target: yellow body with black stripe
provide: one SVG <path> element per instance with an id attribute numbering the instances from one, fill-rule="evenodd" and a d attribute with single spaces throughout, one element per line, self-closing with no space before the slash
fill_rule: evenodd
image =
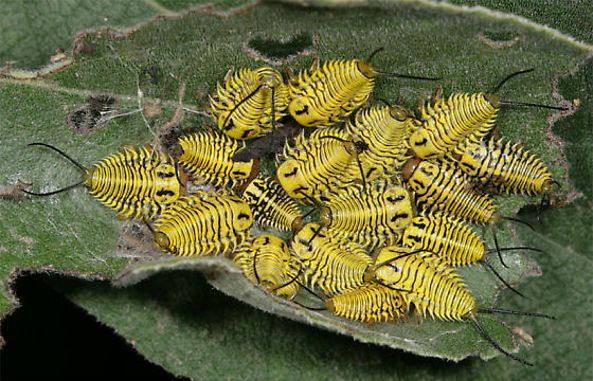
<path id="1" fill-rule="evenodd" d="M 427 214 L 415 217 L 404 231 L 402 237 L 402 244 L 414 250 L 424 250 L 429 251 L 440 257 L 450 266 L 463 266 L 473 264 L 483 259 L 486 253 L 486 247 L 480 236 L 473 231 L 470 227 L 461 220 L 452 216 L 441 213 L 437 214 Z"/>
<path id="2" fill-rule="evenodd" d="M 296 280 L 300 266 L 295 258 L 291 256 L 287 245 L 281 238 L 268 234 L 250 238 L 242 244 L 232 253 L 233 261 L 239 265 L 243 271 L 244 276 L 254 283 L 259 284 L 274 294 L 291 299 L 295 296 L 300 287 Z"/>
<path id="3" fill-rule="evenodd" d="M 258 176 L 249 183 L 243 192 L 243 197 L 247 202 L 252 210 L 255 220 L 263 227 L 272 227 L 279 230 L 288 231 L 297 231 L 302 227 L 303 221 L 303 217 L 301 212 L 295 201 L 289 197 L 280 185 L 273 179 L 266 177 Z"/>
<path id="4" fill-rule="evenodd" d="M 408 191 L 402 187 L 382 181 L 378 181 L 370 185 L 353 185 L 344 189 L 338 194 L 334 195 L 330 194 L 326 195 L 325 205 L 320 211 L 320 221 L 330 234 L 336 238 L 355 242 L 365 247 L 371 248 L 385 244 L 393 244 L 398 240 L 399 234 L 410 222 L 414 216 L 413 208 Z"/>
<path id="5" fill-rule="evenodd" d="M 471 189 L 469 179 L 456 165 L 443 161 L 432 162 L 415 159 L 411 159 L 403 166 L 402 175 L 414 192 L 417 206 L 422 210 L 438 211 L 448 213 L 470 222 L 485 225 L 496 222 L 500 217 L 492 200 L 487 194 L 480 195 Z"/>
<path id="6" fill-rule="evenodd" d="M 236 162 L 232 160 L 233 156 L 246 146 L 243 143 L 218 133 L 204 131 L 199 133 L 182 137 L 178 141 L 181 148 L 182 152 L 178 160 L 191 175 L 202 178 L 216 186 L 232 184 L 246 180 L 250 175 L 253 169 L 254 161 L 242 162 Z"/>
<path id="7" fill-rule="evenodd" d="M 206 192 L 200 191 L 193 195 L 181 198 L 162 213 L 155 223 L 154 232 L 154 240 L 161 249 L 173 255 L 184 256 L 222 254 L 231 252 L 245 237 L 253 222 L 253 216 L 248 204 L 236 197 L 218 195 L 212 192 Z"/>
<path id="8" fill-rule="evenodd" d="M 251 139 L 268 133 L 273 128 L 272 117 L 276 121 L 287 115 L 286 110 L 288 106 L 289 96 L 288 88 L 283 82 L 282 75 L 276 70 L 269 67 L 263 67 L 256 69 L 241 69 L 236 73 L 228 72 L 223 85 L 217 84 L 216 94 L 210 98 L 210 107 L 212 115 L 218 126 L 226 135 L 236 139 Z"/>
<path id="9" fill-rule="evenodd" d="M 486 142 L 468 142 L 462 146 L 463 153 L 459 161 L 459 166 L 466 174 L 479 179 L 483 184 L 490 183 L 499 189 L 507 192 L 533 194 L 545 194 L 550 192 L 553 184 L 552 175 L 544 164 L 536 157 L 523 149 L 521 145 L 494 139 L 490 139 Z"/>
<path id="10" fill-rule="evenodd" d="M 363 105 L 368 99 L 374 87 L 376 73 L 371 64 L 364 60 L 332 60 L 324 62 L 321 66 L 308 70 L 301 71 L 298 75 L 289 79 L 290 102 L 288 108 L 290 114 L 299 124 L 309 127 L 329 126 L 341 121 Z"/>
<path id="11" fill-rule="evenodd" d="M 117 211 L 120 219 L 137 218 L 151 220 L 179 198 L 183 192 L 175 161 L 165 153 L 154 149 L 148 145 L 139 148 L 125 145 L 116 153 L 105 158 L 93 166 L 85 175 L 85 185 L 93 196 L 105 205 Z"/>
<path id="12" fill-rule="evenodd" d="M 327 310 L 338 316 L 357 321 L 369 323 L 384 322 L 395 320 L 402 318 L 406 318 L 407 307 L 402 293 L 376 283 L 370 283 L 362 285 L 358 288 L 344 292 L 327 299 L 325 303 Z"/>
<path id="13" fill-rule="evenodd" d="M 380 178 L 390 178 L 396 175 L 401 167 L 410 156 L 408 152 L 409 148 L 409 138 L 415 128 L 419 125 L 419 121 L 415 119 L 411 111 L 399 106 L 376 106 L 358 111 L 353 121 L 348 121 L 345 125 L 345 132 L 357 139 L 365 141 L 368 145 L 368 149 L 361 153 L 359 157 L 367 183 Z M 357 163 L 352 163 L 351 169 L 352 175 L 360 179 L 360 170 Z"/>
<path id="14" fill-rule="evenodd" d="M 344 185 L 351 163 L 356 161 L 356 156 L 365 149 L 365 142 L 344 140 L 338 132 L 335 136 L 331 131 L 321 130 L 320 136 L 312 135 L 307 141 L 302 135 L 297 140 L 297 145 L 293 147 L 285 147 L 284 155 L 287 159 L 278 166 L 276 174 L 278 181 L 289 196 L 295 199 L 305 199 L 309 197 L 318 197 L 327 190 L 339 188 Z"/>
<path id="15" fill-rule="evenodd" d="M 428 105 L 422 108 L 420 117 L 421 127 L 415 130 L 410 137 L 410 146 L 416 157 L 423 159 L 430 159 L 441 158 L 453 151 L 468 138 L 474 141 L 480 141 L 494 126 L 497 114 L 500 107 L 496 98 L 492 95 L 484 93 L 457 93 L 452 95 L 447 99 L 438 100 L 432 105 Z"/>
<path id="16" fill-rule="evenodd" d="M 424 317 L 428 315 L 441 320 L 456 321 L 463 321 L 477 311 L 477 306 L 475 300 L 455 271 L 441 260 L 429 252 L 424 252 L 411 254 L 409 249 L 392 246 L 383 248 L 377 255 L 375 265 L 372 272 L 366 277 L 391 288 L 402 290 L 402 294 L 407 304 L 415 306 L 416 313 Z"/>
<path id="17" fill-rule="evenodd" d="M 292 251 L 302 265 L 302 272 L 301 279 L 306 285 L 320 288 L 327 296 L 332 296 L 342 292 L 360 287 L 364 282 L 363 277 L 366 270 L 372 261 L 365 251 L 353 244 L 348 245 L 339 243 L 330 236 L 327 232 L 323 231 L 321 225 L 315 223 L 311 223 L 304 226 L 292 239 L 290 245 Z"/>

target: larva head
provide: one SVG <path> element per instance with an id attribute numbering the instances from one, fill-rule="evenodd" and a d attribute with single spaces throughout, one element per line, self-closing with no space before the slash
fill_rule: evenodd
<path id="1" fill-rule="evenodd" d="M 291 224 L 291 230 L 294 232 L 301 230 L 304 224 L 304 220 L 302 216 L 301 218 L 300 216 L 295 218 L 294 219 Z"/>
<path id="2" fill-rule="evenodd" d="M 167 205 L 173 203 L 180 197 L 181 191 L 181 182 L 178 175 L 176 166 L 174 164 L 164 163 L 163 162 L 155 168 L 156 186 L 154 197 L 155 202 Z"/>
<path id="3" fill-rule="evenodd" d="M 358 69 L 361 73 L 361 74 L 370 79 L 376 77 L 377 73 L 373 66 L 370 62 L 361 60 L 355 60 Z"/>
<path id="4" fill-rule="evenodd" d="M 381 47 L 372 52 L 367 58 L 366 60 L 354 60 L 356 63 L 359 71 L 366 77 L 370 79 L 375 78 L 378 73 L 371 63 L 374 56 L 385 49 Z"/>
<path id="5" fill-rule="evenodd" d="M 397 105 L 394 105 L 389 107 L 389 115 L 394 119 L 400 122 L 403 122 L 409 119 L 414 117 L 414 116 L 411 111 L 401 106 Z"/>
<path id="6" fill-rule="evenodd" d="M 408 180 L 412 177 L 422 160 L 418 158 L 411 158 L 404 163 L 401 173 L 402 173 L 402 177 L 407 181 Z"/>
<path id="7" fill-rule="evenodd" d="M 319 237 L 319 233 L 321 230 L 321 225 L 314 223 L 307 224 L 299 231 L 293 236 L 290 246 L 297 258 L 302 258 L 307 252 L 311 252 L 317 243 L 315 238 Z"/>
<path id="8" fill-rule="evenodd" d="M 241 182 L 249 178 L 253 173 L 254 169 L 258 168 L 255 160 L 253 159 L 245 162 L 239 161 L 233 162 L 232 172 L 231 170 L 230 176 L 233 181 Z"/>
<path id="9" fill-rule="evenodd" d="M 471 176 L 477 176 L 481 166 L 485 159 L 488 155 L 488 148 L 482 143 L 477 143 L 473 142 L 465 145 L 463 153 L 459 159 L 459 165 L 462 170 L 466 173 Z"/>
<path id="10" fill-rule="evenodd" d="M 271 88 L 277 87 L 284 83 L 283 82 L 282 75 L 276 70 L 270 67 L 262 67 L 255 70 L 255 72 L 259 75 L 261 84 Z"/>
<path id="11" fill-rule="evenodd" d="M 166 252 L 168 252 L 172 254 L 175 254 L 175 250 L 171 247 L 170 246 L 170 241 L 168 237 L 165 232 L 156 231 L 154 235 L 154 241 L 160 249 Z"/>
<path id="12" fill-rule="evenodd" d="M 336 314 L 336 311 L 337 307 L 334 300 L 335 297 L 331 297 L 333 298 L 328 298 L 325 302 L 325 306 L 326 310 L 333 314 Z"/>
<path id="13" fill-rule="evenodd" d="M 253 215 L 249 205 L 241 200 L 237 199 L 233 199 L 231 202 L 234 217 L 232 222 L 234 230 L 241 232 L 246 231 L 252 227 L 253 221 Z"/>
<path id="14" fill-rule="evenodd" d="M 403 276 L 402 272 L 404 264 L 399 258 L 405 256 L 409 253 L 408 249 L 395 246 L 389 246 L 381 249 L 376 256 L 374 266 L 370 266 L 369 275 L 364 275 L 369 279 L 387 286 L 389 286 L 400 283 Z"/>
<path id="15" fill-rule="evenodd" d="M 322 207 L 320 211 L 319 216 L 320 223 L 324 226 L 330 226 L 332 222 L 332 213 L 330 208 L 328 207 Z"/>
<path id="16" fill-rule="evenodd" d="M 312 196 L 312 191 L 302 173 L 302 162 L 292 159 L 288 159 L 278 166 L 276 174 L 279 183 L 289 196 L 295 199 L 302 199 L 306 197 L 306 195 Z"/>
<path id="17" fill-rule="evenodd" d="M 435 146 L 432 135 L 427 129 L 423 128 L 417 128 L 410 136 L 409 141 L 410 147 L 414 153 L 416 157 L 424 159 L 431 159 L 443 157 L 445 153 L 443 150 Z"/>
<path id="18" fill-rule="evenodd" d="M 484 93 L 483 96 L 485 101 L 489 103 L 494 109 L 499 109 L 500 107 L 500 103 L 499 99 L 495 94 L 489 93 Z"/>
<path id="19" fill-rule="evenodd" d="M 412 205 L 408 191 L 400 186 L 394 186 L 389 188 L 384 191 L 383 196 L 384 203 L 389 214 L 387 223 L 391 230 L 397 230 L 402 229 L 408 225 L 412 219 L 413 213 Z"/>

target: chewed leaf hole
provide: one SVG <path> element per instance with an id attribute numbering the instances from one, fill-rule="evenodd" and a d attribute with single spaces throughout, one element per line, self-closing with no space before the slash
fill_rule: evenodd
<path id="1" fill-rule="evenodd" d="M 272 64 L 282 64 L 290 62 L 300 56 L 312 54 L 315 48 L 315 37 L 308 33 L 304 32 L 285 39 L 280 39 L 268 38 L 261 35 L 257 35 L 246 42 L 243 48 L 244 52 L 253 58 L 265 61 Z"/>
<path id="2" fill-rule="evenodd" d="M 477 38 L 484 43 L 490 47 L 498 49 L 503 48 L 508 48 L 513 46 L 517 44 L 523 40 L 523 36 L 520 35 L 513 31 L 505 30 L 486 30 L 478 34 Z"/>

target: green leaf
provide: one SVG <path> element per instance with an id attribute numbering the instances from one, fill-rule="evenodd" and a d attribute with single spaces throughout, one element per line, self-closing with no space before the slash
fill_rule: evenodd
<path id="1" fill-rule="evenodd" d="M 2 44 L 0 48 L 0 66 L 8 61 L 14 66 L 20 68 L 36 68 L 44 66 L 49 62 L 51 56 L 56 56 L 61 51 L 69 51 L 76 34 L 87 29 L 105 27 L 131 26 L 147 19 L 156 14 L 156 10 L 144 4 L 137 2 L 103 1 L 99 2 L 87 0 L 62 0 L 58 1 L 39 1 L 23 2 L 1 1 L 2 12 L 0 14 L 0 34 L 2 38 Z"/>
<path id="2" fill-rule="evenodd" d="M 512 18 L 498 18 L 485 12 L 466 12 L 447 6 L 394 3 L 377 8 L 347 9 L 304 9 L 293 6 L 260 4 L 222 18 L 207 9 L 176 18 L 156 20 L 129 34 L 102 33 L 81 38 L 75 63 L 30 83 L 9 78 L 0 80 L 1 183 L 8 186 L 20 178 L 50 190 L 79 181 L 81 175 L 65 161 L 48 152 L 24 146 L 31 141 L 44 141 L 59 146 L 86 165 L 116 150 L 120 143 L 141 144 L 152 141 L 152 133 L 169 120 L 176 106 L 181 82 L 186 83 L 183 105 L 189 108 L 203 107 L 204 97 L 229 68 L 261 65 L 245 47 L 261 49 L 256 56 L 295 57 L 284 67 L 304 68 L 311 60 L 304 56 L 312 50 L 321 58 L 362 57 L 381 45 L 387 50 L 374 61 L 382 69 L 422 75 L 442 76 L 445 92 L 486 90 L 511 71 L 537 66 L 535 73 L 512 81 L 500 92 L 503 98 L 550 104 L 553 81 L 561 74 L 575 69 L 590 54 L 591 48 Z M 89 278 L 115 279 L 124 285 L 154 276 L 134 287 L 118 291 L 103 284 L 93 286 L 67 281 L 57 285 L 63 292 L 129 340 L 143 355 L 174 373 L 195 378 L 337 378 L 383 378 L 385 374 L 413 376 L 450 374 L 461 368 L 474 377 L 480 374 L 517 376 L 526 370 L 504 358 L 485 364 L 469 361 L 460 366 L 424 361 L 398 352 L 351 342 L 350 338 L 335 335 L 259 312 L 211 290 L 193 270 L 201 270 L 209 282 L 223 292 L 268 312 L 355 337 L 358 341 L 378 343 L 429 356 L 458 360 L 475 353 L 487 359 L 497 353 L 465 323 L 432 322 L 367 326 L 331 317 L 327 312 L 313 312 L 264 294 L 260 289 L 246 282 L 228 262 L 219 258 L 180 259 L 157 256 L 140 228 L 119 222 L 82 189 L 49 198 L 0 201 L 2 231 L 9 232 L 0 249 L 4 258 L 0 265 L 4 299 L 0 299 L 0 307 L 5 313 L 9 308 L 11 274 L 23 269 L 48 270 Z M 508 109 L 499 115 L 500 135 L 524 143 L 549 164 L 565 195 L 576 193 L 571 184 L 584 173 L 566 173 L 567 164 L 557 139 L 552 141 L 544 110 Z M 90 95 L 109 94 L 120 113 L 160 102 L 165 112 L 148 119 L 148 128 L 138 112 L 86 130 L 67 128 L 68 114 L 84 108 Z M 434 84 L 382 78 L 377 85 L 375 98 L 394 99 L 401 95 L 410 106 L 431 93 Z M 548 312 L 548 307 L 537 304 L 546 294 L 554 312 L 567 300 L 580 302 L 562 316 L 581 319 L 590 299 L 572 299 L 566 288 L 557 293 L 527 286 L 533 303 L 521 302 L 518 309 L 528 306 Z M 537 345 L 529 355 L 553 375 L 547 356 L 562 357 L 563 352 L 549 338 L 543 348 L 538 342 L 556 322 L 523 321 L 528 333 L 533 327 Z M 477 266 L 462 272 L 481 306 L 495 303 L 496 283 L 492 275 Z M 538 267 L 527 255 L 509 253 L 504 256 L 511 269 L 496 268 L 512 283 L 538 272 Z M 504 348 L 513 349 L 507 328 L 486 315 L 480 321 Z M 536 198 L 497 197 L 501 213 L 509 216 Z M 585 290 L 588 282 L 567 270 L 556 278 Z M 538 243 L 560 228 L 553 226 L 537 234 L 519 230 L 521 238 L 534 237 Z M 189 130 L 205 120 L 193 114 L 186 114 L 180 126 Z M 576 143 L 586 130 L 585 122 L 576 115 L 566 120 L 576 124 Z M 505 228 L 499 234 L 503 246 L 516 246 L 511 229 Z M 573 261 L 575 271 L 591 263 L 577 255 Z M 580 358 L 583 372 L 591 372 L 585 353 Z M 568 88 L 566 99 L 588 95 Z M 496 306 L 510 306 L 514 299 L 505 299 Z M 300 46 L 286 44 L 293 36 Z M 584 344 L 585 334 L 574 339 Z M 569 251 L 557 244 L 558 251 Z"/>

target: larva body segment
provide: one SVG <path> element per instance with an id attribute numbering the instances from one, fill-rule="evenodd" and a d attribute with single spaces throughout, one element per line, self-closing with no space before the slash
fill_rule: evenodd
<path id="1" fill-rule="evenodd" d="M 178 160 L 191 175 L 202 178 L 216 186 L 221 186 L 229 184 L 235 184 L 249 178 L 254 166 L 254 161 L 242 162 L 236 162 L 232 160 L 233 156 L 239 151 L 244 148 L 244 143 L 230 138 L 224 135 L 217 133 L 205 131 L 195 134 L 179 138 L 179 144 L 182 150 L 182 153 Z"/>
<path id="2" fill-rule="evenodd" d="M 291 256 L 288 246 L 282 239 L 276 236 L 268 234 L 265 234 L 260 236 L 251 238 L 246 241 L 236 250 L 232 253 L 233 261 L 239 265 L 243 271 L 244 275 L 253 283 L 258 284 L 258 283 L 269 291 L 279 296 L 291 299 L 295 296 L 300 287 L 296 279 L 300 267 L 295 258 Z"/>
<path id="3" fill-rule="evenodd" d="M 268 133 L 273 127 L 273 118 L 275 122 L 287 115 L 286 110 L 288 106 L 289 96 L 288 88 L 283 82 L 282 75 L 276 70 L 269 67 L 263 67 L 256 69 L 242 69 L 235 73 L 228 72 L 223 85 L 217 84 L 216 94 L 210 98 L 210 107 L 212 115 L 218 126 L 225 134 L 233 138 L 242 140 L 254 138 Z"/>
<path id="4" fill-rule="evenodd" d="M 354 245 L 341 244 L 332 238 L 323 231 L 321 225 L 315 223 L 311 223 L 304 226 L 291 240 L 291 249 L 303 266 L 301 279 L 307 285 L 321 289 L 328 297 L 342 292 L 360 287 L 364 282 L 364 273 L 372 261 L 365 251 Z"/>
<path id="5" fill-rule="evenodd" d="M 401 187 L 382 181 L 378 181 L 369 186 L 353 185 L 334 195 L 330 193 L 326 197 L 325 205 L 320 211 L 320 221 L 332 236 L 342 240 L 356 242 L 362 246 L 371 248 L 386 244 L 395 243 L 398 239 L 400 232 L 411 222 L 414 212 L 408 191 Z"/>
<path id="6" fill-rule="evenodd" d="M 432 105 L 428 105 L 422 108 L 420 120 L 421 126 L 410 135 L 410 146 L 416 157 L 423 159 L 432 159 L 441 158 L 452 151 L 469 137 L 474 141 L 479 141 L 490 132 L 494 126 L 497 114 L 500 108 L 497 100 L 494 96 L 484 93 L 454 93 L 447 99 L 438 100 Z"/>
<path id="7" fill-rule="evenodd" d="M 259 222 L 263 227 L 272 227 L 279 230 L 288 231 L 297 231 L 302 227 L 303 221 L 303 216 L 295 201 L 289 197 L 281 186 L 273 179 L 266 177 L 258 176 L 249 183 L 243 192 L 243 197 L 252 209 L 255 220 Z"/>
<path id="8" fill-rule="evenodd" d="M 198 256 L 229 253 L 244 239 L 253 221 L 252 213 L 247 203 L 235 197 L 229 196 L 222 196 L 208 192 L 200 192 L 196 194 L 181 198 L 176 203 L 172 205 L 156 220 L 154 230 L 154 240 L 161 249 L 171 254 L 181 256 Z"/>
<path id="9" fill-rule="evenodd" d="M 301 125 L 311 127 L 329 126 L 346 118 L 354 111 L 362 106 L 368 99 L 374 87 L 376 74 L 370 63 L 360 60 L 331 60 L 325 62 L 320 66 L 310 71 L 304 70 L 289 80 L 290 102 L 288 108 L 290 114 Z"/>
<path id="10" fill-rule="evenodd" d="M 543 163 L 538 158 L 531 154 L 520 145 L 493 139 L 490 139 L 486 142 L 468 142 L 463 145 L 461 158 L 459 160 L 459 168 L 470 176 L 477 178 L 484 184 L 491 183 L 502 191 L 506 192 L 530 194 L 545 194 L 550 192 L 553 184 L 552 175 Z"/>
<path id="11" fill-rule="evenodd" d="M 460 219 L 440 213 L 438 214 L 427 214 L 415 217 L 404 231 L 402 237 L 402 244 L 414 250 L 424 250 L 429 251 L 440 257 L 448 264 L 455 267 L 473 264 L 483 259 L 486 253 L 486 247 L 480 236 L 473 231 L 469 226 Z"/>
<path id="12" fill-rule="evenodd" d="M 478 224 L 487 225 L 495 222 L 501 217 L 497 214 L 495 205 L 488 195 L 479 195 L 471 189 L 468 177 L 454 164 L 443 161 L 434 162 L 411 159 L 403 166 L 402 175 L 414 192 L 418 209 L 448 213 L 470 222 Z"/>
<path id="13" fill-rule="evenodd" d="M 327 299 L 325 304 L 327 309 L 335 315 L 352 320 L 370 323 L 384 322 L 391 321 L 406 317 L 407 307 L 402 293 L 389 288 L 377 283 L 367 283 L 358 288 L 344 292 Z"/>

